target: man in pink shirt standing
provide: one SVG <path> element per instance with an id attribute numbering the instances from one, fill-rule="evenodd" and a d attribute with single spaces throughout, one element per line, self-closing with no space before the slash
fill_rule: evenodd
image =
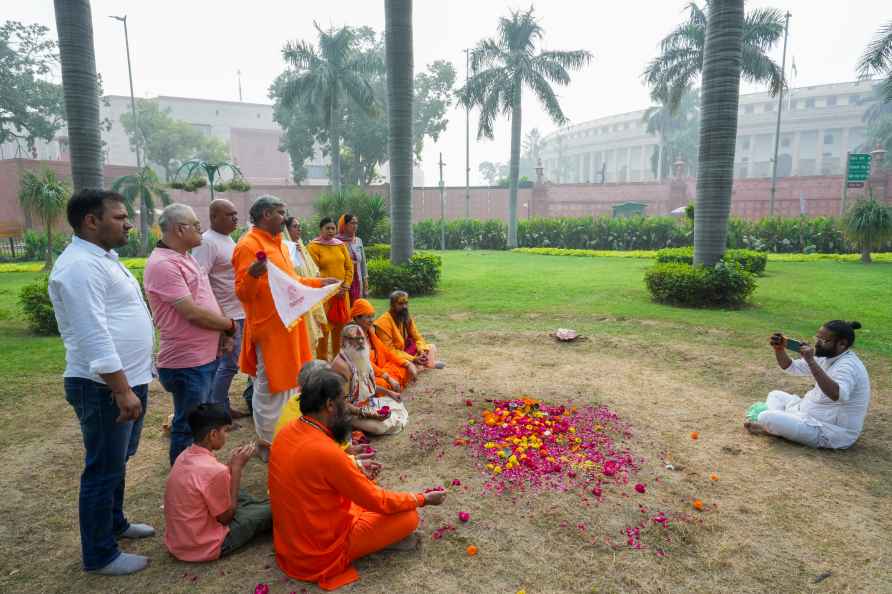
<path id="1" fill-rule="evenodd" d="M 245 316 L 245 312 L 235 292 L 235 273 L 232 264 L 232 258 L 236 243 L 230 236 L 238 226 L 238 214 L 236 208 L 230 201 L 223 199 L 214 199 L 209 206 L 210 228 L 203 233 L 201 245 L 194 248 L 191 253 L 206 272 L 214 294 L 224 316 L 231 318 L 236 321 L 236 332 L 234 336 L 234 349 L 229 353 L 224 353 L 219 357 L 211 394 L 213 402 L 223 404 L 235 420 L 246 414 L 230 408 L 229 391 L 233 378 L 238 372 L 238 363 Z"/>
<path id="2" fill-rule="evenodd" d="M 162 238 L 147 260 L 143 283 L 159 334 L 160 342 L 157 363 L 159 378 L 164 388 L 173 395 L 174 417 L 171 427 L 170 462 L 172 466 L 178 455 L 193 442 L 187 419 L 188 412 L 199 405 L 210 401 L 211 389 L 219 353 L 232 351 L 236 325 L 234 320 L 224 316 L 213 294 L 207 275 L 188 251 L 201 244 L 200 222 L 191 207 L 181 204 L 171 204 L 164 209 L 159 220 Z"/>

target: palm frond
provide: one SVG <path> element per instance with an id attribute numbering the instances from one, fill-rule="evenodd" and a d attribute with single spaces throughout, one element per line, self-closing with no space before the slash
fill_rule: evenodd
<path id="1" fill-rule="evenodd" d="M 744 45 L 742 54 L 741 75 L 745 80 L 752 82 L 765 83 L 769 84 L 769 91 L 772 96 L 776 96 L 786 84 L 785 78 L 780 66 L 764 53 L 754 46 Z"/>
<path id="2" fill-rule="evenodd" d="M 282 54 L 285 61 L 299 70 L 312 69 L 320 60 L 315 48 L 310 44 L 304 41 L 298 41 L 296 42 L 288 42 L 282 50 Z"/>
<path id="3" fill-rule="evenodd" d="M 586 50 L 577 50 L 573 51 L 545 51 L 540 53 L 531 60 L 534 69 L 542 73 L 548 80 L 562 84 L 567 84 L 571 81 L 566 69 L 577 70 L 590 64 L 593 58 L 592 53 Z M 553 72 L 555 78 L 550 77 Z"/>
<path id="4" fill-rule="evenodd" d="M 774 8 L 757 8 L 746 13 L 744 22 L 743 37 L 744 48 L 748 45 L 754 46 L 765 52 L 779 41 L 784 34 L 785 16 L 782 11 Z"/>
<path id="5" fill-rule="evenodd" d="M 537 75 L 533 75 L 528 81 L 534 92 L 553 122 L 558 125 L 563 125 L 567 123 L 567 119 L 561 108 L 557 97 L 548 81 L 544 77 Z"/>
<path id="6" fill-rule="evenodd" d="M 502 47 L 498 43 L 495 39 L 483 39 L 476 47 L 472 49 L 470 60 L 471 72 L 476 73 L 497 64 L 505 64 L 509 60 L 507 51 Z"/>
<path id="7" fill-rule="evenodd" d="M 892 20 L 879 28 L 874 37 L 867 46 L 859 60 L 857 67 L 859 77 L 864 78 L 868 78 L 877 73 L 884 73 L 892 67 Z"/>
<path id="8" fill-rule="evenodd" d="M 532 5 L 527 11 L 511 11 L 510 17 L 501 17 L 498 26 L 498 35 L 501 46 L 511 51 L 519 51 L 532 53 L 535 44 L 543 35 L 544 31 L 533 15 L 534 9 Z"/>

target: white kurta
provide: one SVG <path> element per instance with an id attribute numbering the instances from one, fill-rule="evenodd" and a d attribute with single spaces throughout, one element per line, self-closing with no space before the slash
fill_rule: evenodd
<path id="1" fill-rule="evenodd" d="M 838 448 L 846 448 L 855 443 L 862 431 L 870 400 L 870 381 L 866 368 L 855 353 L 850 350 L 834 358 L 816 357 L 817 364 L 839 385 L 839 398 L 835 401 L 829 398 L 816 383 L 798 402 L 792 402 L 786 406 L 784 412 L 797 416 L 804 424 L 818 429 L 818 443 L 819 447 Z M 785 371 L 788 375 L 812 377 L 808 364 L 802 359 L 796 359 Z"/>

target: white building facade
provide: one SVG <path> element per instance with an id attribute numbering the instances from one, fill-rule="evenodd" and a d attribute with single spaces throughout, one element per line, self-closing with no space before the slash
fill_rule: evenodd
<path id="1" fill-rule="evenodd" d="M 784 98 L 778 157 L 778 177 L 843 174 L 846 152 L 862 149 L 866 139 L 864 115 L 874 99 L 872 81 L 857 81 L 792 89 Z M 544 137 L 540 150 L 545 179 L 558 183 L 600 183 L 603 174 L 605 183 L 647 182 L 656 180 L 651 168 L 651 158 L 659 148 L 657 137 L 647 133 L 642 110 L 587 121 L 563 128 Z M 735 161 L 735 177 L 771 177 L 778 100 L 767 93 L 741 95 Z"/>

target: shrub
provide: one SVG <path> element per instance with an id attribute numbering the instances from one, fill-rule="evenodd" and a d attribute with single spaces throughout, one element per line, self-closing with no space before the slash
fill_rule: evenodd
<path id="1" fill-rule="evenodd" d="M 395 266 L 385 259 L 374 259 L 369 261 L 368 268 L 370 291 L 373 296 L 380 297 L 386 297 L 393 291 L 398 289 L 406 291 L 412 296 L 429 294 L 433 293 L 439 282 L 442 264 L 442 259 L 438 255 L 417 252 L 403 265 Z"/>
<path id="2" fill-rule="evenodd" d="M 308 230 L 314 237 L 318 231 L 318 221 L 325 217 L 330 217 L 336 222 L 342 214 L 349 213 L 356 215 L 360 222 L 357 234 L 366 246 L 375 243 L 388 243 L 390 234 L 388 212 L 384 198 L 376 194 L 369 194 L 357 187 L 350 187 L 338 193 L 324 193 L 315 204 L 316 216 L 313 221 L 308 221 Z"/>
<path id="3" fill-rule="evenodd" d="M 390 244 L 375 243 L 364 247 L 367 260 L 378 259 L 390 259 Z"/>
<path id="4" fill-rule="evenodd" d="M 39 233 L 31 230 L 27 230 L 24 235 L 25 251 L 25 259 L 30 261 L 45 260 L 47 245 L 47 238 L 45 233 Z M 70 236 L 65 234 L 60 233 L 53 235 L 53 255 L 58 256 L 65 248 L 70 240 Z"/>
<path id="5" fill-rule="evenodd" d="M 645 272 L 645 283 L 653 299 L 661 303 L 694 307 L 739 307 L 745 303 L 756 287 L 755 276 L 733 263 L 721 262 L 712 268 L 681 263 L 659 263 Z"/>
<path id="6" fill-rule="evenodd" d="M 28 325 L 33 333 L 45 335 L 58 335 L 59 332 L 53 308 L 48 292 L 48 277 L 44 276 L 38 280 L 23 287 L 20 293 L 19 301 L 27 319 Z"/>
<path id="7" fill-rule="evenodd" d="M 768 258 L 766 253 L 743 249 L 727 249 L 722 259 L 727 262 L 733 262 L 739 264 L 744 270 L 757 275 L 763 274 L 766 267 Z M 659 250 L 656 254 L 656 259 L 657 263 L 680 263 L 692 265 L 694 251 L 692 247 L 684 247 L 680 248 L 670 248 Z"/>

